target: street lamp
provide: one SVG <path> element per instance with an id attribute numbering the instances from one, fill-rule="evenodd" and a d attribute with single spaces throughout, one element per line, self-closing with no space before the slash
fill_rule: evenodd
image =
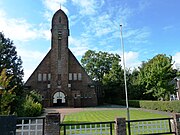
<path id="1" fill-rule="evenodd" d="M 128 99 L 127 88 L 126 75 L 126 70 L 125 63 L 124 50 L 124 45 L 122 31 L 122 25 L 120 25 L 121 37 L 120 35 L 121 39 L 121 44 L 123 52 L 123 62 L 124 72 L 124 76 L 125 90 L 126 101 L 127 115 L 127 119 L 130 120 L 130 116 L 128 103 Z"/>

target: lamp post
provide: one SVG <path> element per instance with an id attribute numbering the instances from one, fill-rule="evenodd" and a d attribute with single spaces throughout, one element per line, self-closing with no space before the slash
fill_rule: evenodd
<path id="1" fill-rule="evenodd" d="M 123 52 L 123 62 L 124 72 L 124 76 L 125 90 L 126 101 L 127 115 L 127 119 L 130 120 L 130 115 L 129 110 L 128 99 L 127 88 L 126 75 L 126 68 L 125 63 L 124 50 L 124 45 L 122 31 L 122 25 L 120 25 L 120 29 L 121 33 L 120 36 L 121 34 L 121 44 Z"/>

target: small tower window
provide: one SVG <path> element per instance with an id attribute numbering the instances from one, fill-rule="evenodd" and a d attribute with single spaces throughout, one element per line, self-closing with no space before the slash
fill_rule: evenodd
<path id="1" fill-rule="evenodd" d="M 59 18 L 59 23 L 61 23 L 61 15 Z"/>
<path id="2" fill-rule="evenodd" d="M 58 34 L 58 39 L 62 39 L 62 33 L 59 29 Z"/>

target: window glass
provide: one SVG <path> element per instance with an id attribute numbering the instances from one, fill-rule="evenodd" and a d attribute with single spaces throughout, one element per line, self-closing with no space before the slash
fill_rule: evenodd
<path id="1" fill-rule="evenodd" d="M 52 80 L 51 79 L 51 74 L 49 72 L 48 77 L 48 81 Z"/>
<path id="2" fill-rule="evenodd" d="M 47 75 L 45 74 L 43 74 L 43 81 L 46 81 L 47 79 Z"/>
<path id="3" fill-rule="evenodd" d="M 38 75 L 38 81 L 42 81 L 42 74 L 40 72 Z"/>
<path id="4" fill-rule="evenodd" d="M 72 80 L 72 73 L 69 73 L 69 80 Z"/>
<path id="5" fill-rule="evenodd" d="M 82 80 L 82 74 L 80 73 L 78 73 L 78 80 Z"/>
<path id="6" fill-rule="evenodd" d="M 76 80 L 77 80 L 77 73 L 74 73 L 73 75 L 73 79 Z"/>
<path id="7" fill-rule="evenodd" d="M 47 87 L 50 88 L 50 84 L 48 84 Z"/>

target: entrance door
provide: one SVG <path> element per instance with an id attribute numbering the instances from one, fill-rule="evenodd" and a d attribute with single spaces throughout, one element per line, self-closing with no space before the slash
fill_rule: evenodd
<path id="1" fill-rule="evenodd" d="M 63 92 L 56 92 L 53 97 L 53 105 L 56 106 L 64 106 L 66 104 L 65 95 Z"/>

